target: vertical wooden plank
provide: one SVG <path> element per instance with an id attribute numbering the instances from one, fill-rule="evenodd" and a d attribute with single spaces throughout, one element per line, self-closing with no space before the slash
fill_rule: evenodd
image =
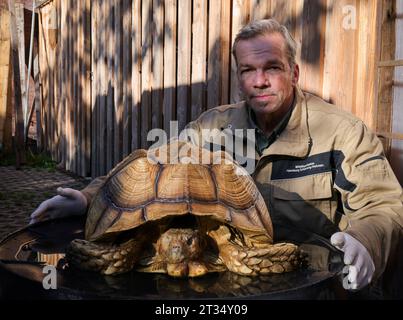
<path id="1" fill-rule="evenodd" d="M 57 156 L 57 142 L 58 116 L 56 108 L 56 92 L 57 90 L 55 74 L 56 76 L 56 59 L 55 50 L 57 38 L 57 18 L 56 14 L 57 0 L 53 0 L 49 5 L 48 34 L 48 50 L 49 54 L 50 76 L 50 87 L 51 115 L 50 122 L 51 126 L 52 140 L 52 145 L 51 154 L 53 160 L 58 161 Z"/>
<path id="2" fill-rule="evenodd" d="M 142 56 L 141 80 L 142 86 L 141 113 L 141 147 L 144 148 L 148 147 L 147 134 L 151 127 L 151 94 L 152 86 L 151 88 L 152 80 L 152 37 L 150 36 L 152 32 L 152 0 L 143 0 L 142 3 Z"/>
<path id="3" fill-rule="evenodd" d="M 66 9 L 67 21 L 66 20 L 67 40 L 67 57 L 66 61 L 67 65 L 66 71 L 67 99 L 66 111 L 67 115 L 67 132 L 68 154 L 68 164 L 67 169 L 74 172 L 75 143 L 74 120 L 74 114 L 75 112 L 74 107 L 75 103 L 74 88 L 74 61 L 73 57 L 74 53 L 74 44 L 76 40 L 74 33 L 74 13 L 73 15 L 74 7 L 74 3 L 68 2 Z"/>
<path id="4" fill-rule="evenodd" d="M 324 60 L 326 25 L 326 0 L 319 0 L 312 5 L 306 1 L 300 1 L 296 2 L 297 9 L 296 20 L 295 39 L 298 45 L 297 61 L 300 66 L 300 78 L 299 83 L 302 89 L 320 96 L 322 92 L 323 84 Z"/>
<path id="5" fill-rule="evenodd" d="M 99 160 L 99 121 L 99 113 L 101 93 L 99 84 L 100 78 L 100 67 L 101 69 L 100 53 L 99 32 L 95 32 L 99 30 L 100 22 L 99 18 L 100 10 L 100 0 L 94 0 L 91 5 L 91 80 L 92 78 L 91 85 L 91 177 L 94 178 L 100 175 Z"/>
<path id="6" fill-rule="evenodd" d="M 232 45 L 237 34 L 242 27 L 247 23 L 249 19 L 248 14 L 249 16 L 249 5 L 248 1 L 237 0 L 233 0 L 232 17 L 232 30 L 231 39 L 232 39 L 231 43 Z M 236 70 L 237 70 L 235 59 L 231 56 L 231 76 L 230 99 L 230 103 L 235 103 L 241 100 L 239 89 L 239 87 Z"/>
<path id="7" fill-rule="evenodd" d="M 40 111 L 41 109 L 40 84 L 39 71 L 39 57 L 37 53 L 34 55 L 33 68 L 34 75 L 35 91 L 35 104 L 36 126 L 36 132 L 37 144 L 38 150 L 42 151 L 42 138 L 41 113 Z"/>
<path id="8" fill-rule="evenodd" d="M 359 1 L 358 32 L 358 40 L 357 47 L 359 48 L 357 52 L 357 86 L 355 98 L 356 100 L 355 107 L 355 114 L 360 118 L 372 129 L 374 129 L 375 110 L 376 100 L 375 91 L 376 85 L 377 65 L 376 63 L 379 56 L 378 35 L 378 28 L 380 17 L 379 15 L 381 2 L 374 0 L 369 1 Z"/>
<path id="9" fill-rule="evenodd" d="M 61 12 L 62 6 L 61 0 L 56 0 L 57 8 L 56 12 L 57 16 L 57 25 L 56 34 L 57 44 L 55 50 L 55 75 L 54 79 L 55 97 L 55 105 L 57 117 L 56 129 L 57 130 L 56 161 L 63 166 L 62 147 L 63 149 L 63 123 L 62 96 L 63 92 L 61 83 L 62 71 L 62 32 Z"/>
<path id="10" fill-rule="evenodd" d="M 99 170 L 98 175 L 104 175 L 106 172 L 106 101 L 108 85 L 107 68 L 107 46 L 108 40 L 106 35 L 107 31 L 107 24 L 106 5 L 105 1 L 100 0 L 99 5 L 99 30 L 103 30 L 103 32 L 98 32 L 99 37 L 97 40 L 97 50 L 99 50 L 99 75 L 97 79 L 99 82 L 99 91 L 98 95 L 99 103 L 99 112 L 98 137 L 97 146 L 98 144 Z"/>
<path id="11" fill-rule="evenodd" d="M 132 0 L 131 29 L 131 45 L 132 43 L 131 51 L 132 71 L 131 86 L 132 98 L 131 121 L 132 121 L 131 125 L 132 129 L 131 134 L 131 150 L 134 151 L 140 147 L 140 139 L 141 133 L 140 128 L 140 121 L 141 117 L 140 113 L 142 90 L 141 60 L 142 48 L 142 39 L 141 35 L 142 29 L 142 21 L 141 0 Z"/>
<path id="12" fill-rule="evenodd" d="M 63 102 L 62 77 L 63 69 L 62 46 L 62 0 L 56 0 L 57 6 L 57 21 L 56 19 L 57 25 L 56 34 L 57 44 L 55 50 L 56 57 L 55 62 L 55 105 L 57 116 L 57 122 L 56 126 L 57 130 L 57 147 L 56 151 L 57 161 L 60 165 L 64 165 L 63 156 L 62 149 L 63 151 L 63 141 L 64 137 L 63 130 L 64 117 Z"/>
<path id="13" fill-rule="evenodd" d="M 9 0 L 10 22 L 11 42 L 12 62 L 13 66 L 14 92 L 14 98 L 15 130 L 15 134 L 16 168 L 19 169 L 21 164 L 25 163 L 24 136 L 24 126 L 22 108 L 22 98 L 20 80 L 20 70 L 18 46 L 18 33 L 16 23 L 16 14 L 13 0 Z"/>
<path id="14" fill-rule="evenodd" d="M 85 158 L 84 167 L 82 174 L 84 176 L 90 175 L 91 161 L 91 105 L 92 107 L 91 100 L 92 77 L 91 74 L 91 54 L 91 38 L 92 34 L 91 29 L 91 0 L 85 0 L 84 17 L 85 24 L 84 33 L 84 86 L 83 105 L 85 110 L 85 114 L 84 119 L 85 125 L 84 158 Z"/>
<path id="15" fill-rule="evenodd" d="M 394 71 L 394 78 L 395 84 L 393 96 L 392 116 L 392 133 L 403 133 L 403 110 L 402 106 L 403 98 L 403 76 L 403 66 L 397 66 Z M 402 186 L 403 184 L 403 139 L 401 140 L 393 140 L 391 146 L 391 152 L 389 160 L 396 176 Z M 403 1 L 401 0 L 396 1 L 396 16 L 401 18 L 396 20 L 395 31 L 396 29 L 395 52 L 395 59 L 403 59 L 403 18 Z"/>
<path id="16" fill-rule="evenodd" d="M 74 73 L 75 75 L 74 66 L 74 45 L 75 41 L 74 26 L 74 14 L 71 13 L 74 11 L 74 3 L 70 2 L 68 8 L 69 25 L 68 48 L 69 48 L 68 61 L 69 65 L 68 70 L 69 71 L 68 76 L 69 97 L 68 101 L 69 127 L 69 163 L 70 171 L 74 171 L 75 146 L 74 115 L 75 111 L 74 106 L 75 108 L 74 83 Z"/>
<path id="17" fill-rule="evenodd" d="M 77 71 L 76 94 L 77 98 L 76 113 L 76 119 L 75 123 L 77 135 L 77 164 L 75 174 L 81 174 L 82 167 L 83 161 L 83 130 L 84 128 L 82 120 L 83 120 L 83 105 L 82 101 L 83 77 L 83 73 L 82 66 L 83 68 L 82 57 L 83 40 L 82 27 L 82 7 L 83 1 L 78 1 L 76 5 L 76 9 L 75 13 L 76 17 L 76 26 L 77 30 L 76 37 L 76 57 Z"/>
<path id="18" fill-rule="evenodd" d="M 123 110 L 122 87 L 122 61 L 121 57 L 122 25 L 121 2 L 120 0 L 114 0 L 114 17 L 113 38 L 115 39 L 115 43 L 113 56 L 114 64 L 114 80 L 113 84 L 114 106 L 114 119 L 113 126 L 114 124 L 113 145 L 113 167 L 121 160 L 122 156 L 122 120 Z"/>
<path id="19" fill-rule="evenodd" d="M 281 0 L 276 0 L 274 1 L 272 0 L 270 8 L 271 12 L 271 17 L 275 19 L 281 24 L 285 25 L 292 34 L 294 34 L 295 26 L 295 19 L 294 15 L 295 9 L 294 10 L 295 5 L 295 1 Z M 307 5 L 312 5 L 312 3 L 307 3 Z"/>
<path id="20" fill-rule="evenodd" d="M 45 41 L 46 41 L 45 37 L 44 20 L 44 14 L 43 9 L 38 12 L 38 16 L 39 48 L 39 67 L 41 86 L 42 105 L 41 114 L 41 118 L 43 137 L 43 146 L 44 150 L 49 150 L 49 139 L 48 134 L 49 130 L 48 123 L 48 114 L 49 110 L 48 105 L 48 68 L 46 50 Z"/>
<path id="21" fill-rule="evenodd" d="M 220 35 L 221 29 L 226 27 L 221 25 L 221 3 L 216 1 L 209 1 L 208 30 L 208 66 L 207 75 L 208 79 L 207 88 L 207 108 L 211 108 L 220 105 L 222 93 L 221 80 L 222 76 L 222 65 L 223 63 L 221 54 L 222 42 Z"/>
<path id="22" fill-rule="evenodd" d="M 44 104 L 43 102 L 46 131 L 45 132 L 46 145 L 47 145 L 46 149 L 51 155 L 53 158 L 53 150 L 52 111 L 52 89 L 53 91 L 52 82 L 52 76 L 51 61 L 49 43 L 49 35 L 48 31 L 49 27 L 49 5 L 45 5 L 41 10 L 42 14 L 43 43 L 43 50 L 41 54 L 43 55 L 43 72 L 44 70 L 43 82 Z"/>
<path id="23" fill-rule="evenodd" d="M 205 89 L 206 85 L 206 67 L 207 45 L 207 0 L 194 0 L 193 9 L 193 20 L 192 33 L 193 37 L 192 46 L 192 59 L 191 92 L 192 96 L 191 101 L 191 120 L 195 120 L 205 109 L 206 99 Z"/>
<path id="24" fill-rule="evenodd" d="M 79 147 L 79 164 L 77 172 L 80 176 L 85 176 L 85 131 L 86 127 L 85 118 L 85 109 L 86 107 L 84 102 L 85 98 L 85 83 L 86 79 L 85 74 L 85 58 L 84 54 L 85 48 L 84 46 L 85 38 L 84 30 L 85 26 L 85 0 L 78 3 L 78 9 L 77 13 L 78 21 L 78 62 L 79 72 L 78 70 L 79 79 L 78 84 L 79 88 L 79 102 L 78 106 L 79 124 Z"/>
<path id="25" fill-rule="evenodd" d="M 191 81 L 191 12 L 192 2 L 188 0 L 178 0 L 178 26 L 180 26 L 180 32 L 178 32 L 178 54 L 177 77 L 177 116 L 179 131 L 181 131 L 189 120 L 188 107 L 190 101 L 189 92 Z"/>
<path id="26" fill-rule="evenodd" d="M 53 0 L 52 9 L 53 11 L 51 16 L 52 22 L 50 26 L 48 33 L 51 34 L 53 33 L 56 36 L 50 38 L 50 49 L 52 64 L 52 100 L 53 116 L 51 120 L 52 121 L 53 143 L 53 160 L 59 162 L 60 160 L 59 152 L 60 144 L 60 129 L 61 115 L 60 111 L 59 98 L 59 92 L 58 77 L 60 68 L 59 63 L 59 44 L 60 20 L 58 17 L 60 10 L 59 6 L 60 0 Z"/>
<path id="27" fill-rule="evenodd" d="M 86 118 L 86 91 L 86 77 L 85 54 L 85 34 L 86 12 L 85 8 L 86 4 L 85 0 L 80 1 L 78 16 L 79 20 L 79 31 L 78 35 L 80 44 L 79 52 L 80 82 L 80 121 L 81 123 L 79 128 L 80 130 L 80 138 L 81 142 L 80 155 L 80 167 L 77 173 L 82 176 L 85 176 L 86 166 L 86 158 L 85 154 L 86 148 L 86 127 L 87 125 L 85 120 Z"/>
<path id="28" fill-rule="evenodd" d="M 64 88 L 65 60 L 65 38 L 64 40 L 65 32 L 65 5 L 63 0 L 58 0 L 58 41 L 58 46 L 57 50 L 58 54 L 57 80 L 58 96 L 58 125 L 59 133 L 58 131 L 59 139 L 58 152 L 60 164 L 64 167 L 65 165 L 65 106 L 64 97 L 65 93 Z"/>
<path id="29" fill-rule="evenodd" d="M 176 79 L 176 65 L 177 67 L 176 57 L 177 21 L 177 16 L 176 12 L 177 8 L 177 0 L 167 0 L 164 7 L 165 13 L 164 45 L 164 90 L 163 105 L 164 127 L 165 133 L 166 131 L 169 137 L 172 134 L 170 130 L 170 121 L 176 119 L 175 114 L 175 109 L 176 101 L 175 97 Z"/>
<path id="30" fill-rule="evenodd" d="M 250 21 L 264 19 L 268 18 L 270 15 L 270 0 L 250 0 Z"/>
<path id="31" fill-rule="evenodd" d="M 79 115 L 78 113 L 80 108 L 79 89 L 78 91 L 79 86 L 78 82 L 79 78 L 79 74 L 78 53 L 79 49 L 78 36 L 78 24 L 79 10 L 77 2 L 73 2 L 71 12 L 73 20 L 72 23 L 73 36 L 72 41 L 73 77 L 72 81 L 73 87 L 73 119 L 72 123 L 74 132 L 72 141 L 73 143 L 73 150 L 74 150 L 72 159 L 73 163 L 73 172 L 77 173 L 79 165 L 80 157 L 81 153 L 80 152 L 81 143 L 79 125 Z"/>
<path id="32" fill-rule="evenodd" d="M 26 85 L 27 81 L 26 76 L 25 51 L 25 46 L 24 23 L 24 3 L 15 2 L 15 13 L 17 33 L 18 43 L 19 62 L 20 74 L 21 91 L 22 99 L 23 117 L 24 121 L 24 133 L 25 131 L 28 105 L 27 100 L 28 96 L 26 90 Z"/>
<path id="33" fill-rule="evenodd" d="M 68 13 L 70 6 L 66 1 L 62 1 L 62 26 L 63 35 L 62 39 L 63 57 L 63 93 L 64 115 L 65 122 L 64 127 L 65 151 L 64 157 L 65 165 L 65 169 L 69 171 L 70 165 L 70 108 L 70 92 L 69 88 L 70 70 L 69 58 L 70 54 L 69 47 L 70 49 L 70 39 L 69 41 L 70 33 L 70 16 Z"/>
<path id="34" fill-rule="evenodd" d="M 12 65 L 10 65 L 8 72 L 8 76 L 9 82 L 7 96 L 7 102 L 5 120 L 3 138 L 3 150 L 6 154 L 7 153 L 12 151 L 12 137 L 13 115 L 13 89 L 11 84 L 13 80 L 12 73 Z M 9 54 L 11 55 L 11 51 Z M 41 131 L 37 132 L 41 133 Z"/>
<path id="35" fill-rule="evenodd" d="M 163 35 L 164 25 L 164 3 L 160 0 L 153 0 L 153 20 L 152 35 L 153 39 L 152 50 L 152 122 L 152 128 L 162 128 L 162 109 L 164 69 L 163 63 L 164 55 Z"/>
<path id="36" fill-rule="evenodd" d="M 65 54 L 65 88 L 64 86 L 66 97 L 66 103 L 65 107 L 66 117 L 66 170 L 72 170 L 72 155 L 73 151 L 72 140 L 72 106 L 73 102 L 72 91 L 72 52 L 71 48 L 72 44 L 72 30 L 71 26 L 72 20 L 71 9 L 71 2 L 65 4 L 66 16 L 66 23 Z"/>
<path id="37" fill-rule="evenodd" d="M 132 70 L 130 60 L 132 44 L 130 40 L 131 28 L 131 7 L 130 0 L 123 0 L 122 5 L 122 9 L 123 19 L 122 23 L 123 33 L 122 43 L 123 53 L 122 70 L 123 82 L 122 86 L 123 92 L 123 114 L 122 118 L 123 142 L 122 148 L 123 158 L 129 154 L 130 150 L 131 129 L 130 122 L 130 114 L 129 112 L 131 104 L 129 97 L 130 91 L 131 80 Z"/>
<path id="38" fill-rule="evenodd" d="M 332 9 L 332 13 L 327 16 L 325 58 L 324 64 L 323 95 L 325 99 L 330 101 L 343 109 L 351 112 L 354 110 L 356 81 L 355 77 L 356 73 L 356 65 L 357 35 L 356 29 L 345 29 L 343 26 L 343 20 L 345 16 L 343 12 L 343 6 L 352 6 L 356 8 L 356 0 L 328 0 L 328 6 Z M 340 43 L 348 43 L 348 46 L 340 46 Z M 337 73 L 334 67 L 337 66 Z"/>
<path id="39" fill-rule="evenodd" d="M 393 91 L 392 82 L 394 78 L 394 68 L 390 67 L 384 67 L 379 69 L 378 88 L 378 100 L 376 114 L 376 131 L 389 133 L 392 132 L 392 117 L 393 95 Z M 382 0 L 382 12 L 380 30 L 380 37 L 381 41 L 380 45 L 380 61 L 395 60 L 395 47 L 396 43 L 395 36 L 395 21 L 394 17 L 396 12 L 396 5 L 395 1 Z M 391 149 L 391 138 L 384 142 L 385 155 L 389 158 Z"/>
<path id="40" fill-rule="evenodd" d="M 5 127 L 6 122 L 8 101 L 12 97 L 8 95 L 9 91 L 8 89 L 12 83 L 10 77 L 11 64 L 10 57 L 10 18 L 9 11 L 0 7 L 0 73 L 0 152 L 4 151 L 5 141 L 5 137 L 7 134 L 5 131 L 6 125 Z"/>
<path id="41" fill-rule="evenodd" d="M 231 41 L 231 12 L 232 10 L 231 1 L 221 1 L 221 51 L 222 71 L 221 88 L 222 86 L 221 95 L 221 104 L 225 104 L 229 103 L 230 99 L 230 91 L 231 81 L 230 83 L 231 65 L 232 58 L 231 51 L 232 44 Z"/>
<path id="42" fill-rule="evenodd" d="M 113 24 L 114 7 L 114 3 L 107 0 L 105 10 L 105 21 L 106 25 L 105 34 L 106 34 L 105 43 L 107 47 L 107 71 L 109 75 L 104 81 L 107 79 L 107 94 L 106 117 L 106 136 L 107 140 L 106 145 L 106 173 L 112 169 L 113 165 L 113 156 L 114 150 L 113 146 L 114 140 L 114 96 L 113 94 L 115 77 L 114 62 L 113 57 L 115 53 L 116 41 L 115 35 L 113 32 L 114 25 Z"/>

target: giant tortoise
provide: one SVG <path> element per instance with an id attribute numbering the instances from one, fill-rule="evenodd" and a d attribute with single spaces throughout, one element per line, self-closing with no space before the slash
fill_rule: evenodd
<path id="1" fill-rule="evenodd" d="M 293 270 L 300 264 L 300 254 L 297 246 L 290 243 L 273 243 L 273 227 L 267 207 L 251 176 L 235 162 L 223 157 L 223 152 L 212 152 L 192 146 L 186 143 L 176 143 L 175 148 L 171 145 L 159 148 L 151 158 L 145 150 L 137 150 L 127 157 L 110 172 L 104 184 L 93 199 L 89 207 L 85 230 L 85 240 L 77 239 L 72 241 L 67 251 L 66 259 L 69 264 L 83 269 L 96 271 L 106 275 L 123 273 L 133 269 L 145 272 L 165 273 L 175 277 L 196 277 L 208 273 L 228 270 L 241 275 L 253 275 L 288 272 Z M 157 161 L 163 155 L 167 161 Z"/>

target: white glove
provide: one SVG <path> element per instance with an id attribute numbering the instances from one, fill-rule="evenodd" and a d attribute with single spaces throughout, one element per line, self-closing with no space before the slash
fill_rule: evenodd
<path id="1" fill-rule="evenodd" d="M 370 255 L 365 247 L 360 242 L 350 235 L 344 232 L 337 232 L 332 235 L 330 241 L 336 248 L 344 252 L 344 264 L 346 265 L 343 270 L 343 273 L 348 273 L 346 281 L 343 280 L 343 288 L 350 290 L 358 290 L 366 286 L 371 282 L 375 269 L 374 263 Z"/>
<path id="2" fill-rule="evenodd" d="M 30 224 L 40 221 L 59 218 L 76 215 L 82 215 L 86 212 L 87 204 L 87 199 L 80 191 L 69 188 L 63 188 L 59 187 L 57 190 L 58 195 L 51 198 L 41 203 L 37 209 L 31 214 Z"/>

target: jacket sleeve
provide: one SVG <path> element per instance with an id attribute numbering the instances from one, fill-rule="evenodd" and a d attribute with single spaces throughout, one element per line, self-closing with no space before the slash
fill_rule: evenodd
<path id="1" fill-rule="evenodd" d="M 185 140 L 197 146 L 202 146 L 203 142 L 201 138 L 201 130 L 200 125 L 198 120 L 197 119 L 193 121 L 189 123 L 188 123 L 181 134 L 180 139 Z"/>
<path id="2" fill-rule="evenodd" d="M 87 210 L 89 206 L 91 202 L 91 201 L 95 195 L 104 183 L 106 180 L 107 176 L 102 176 L 95 178 L 89 185 L 84 188 L 85 189 L 80 190 L 86 198 L 87 200 Z"/>
<path id="3" fill-rule="evenodd" d="M 358 240 L 365 246 L 373 259 L 375 266 L 375 278 L 382 274 L 390 257 L 394 252 L 400 238 L 402 238 L 403 222 L 402 188 L 396 178 L 384 154 L 382 144 L 375 134 L 369 130 L 361 121 L 357 121 L 346 135 L 341 148 L 342 152 L 336 162 L 335 184 L 342 197 L 344 211 L 348 218 L 349 225 L 345 231 Z"/>

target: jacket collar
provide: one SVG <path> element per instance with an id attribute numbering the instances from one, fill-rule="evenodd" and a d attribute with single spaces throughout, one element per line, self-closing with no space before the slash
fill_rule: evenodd
<path id="1" fill-rule="evenodd" d="M 312 144 L 308 124 L 308 117 L 306 101 L 304 94 L 301 89 L 297 86 L 295 90 L 296 98 L 296 104 L 293 110 L 287 125 L 277 138 L 267 149 L 263 150 L 261 157 L 272 155 L 292 156 L 293 157 L 303 158 L 308 155 Z"/>

